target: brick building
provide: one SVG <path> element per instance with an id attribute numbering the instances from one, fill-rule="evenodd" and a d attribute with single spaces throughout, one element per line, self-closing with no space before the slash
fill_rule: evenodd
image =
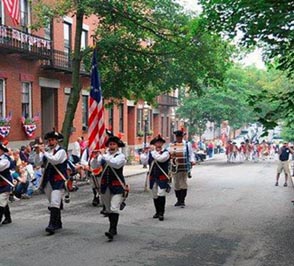
<path id="1" fill-rule="evenodd" d="M 0 52 L 1 56 L 0 65 L 0 136 L 9 140 L 11 146 L 20 147 L 25 142 L 30 142 L 35 137 L 42 136 L 53 128 L 61 130 L 68 98 L 71 91 L 71 66 L 70 55 L 72 51 L 75 35 L 75 18 L 70 16 L 52 22 L 50 26 L 36 31 L 30 30 L 31 18 L 31 9 L 29 0 L 20 0 L 20 25 L 14 26 L 10 17 L 7 13 L 1 0 L 0 5 Z M 171 131 L 179 126 L 172 115 L 177 104 L 177 95 L 163 95 L 158 97 L 158 108 L 152 108 L 141 101 L 136 104 L 132 101 L 125 99 L 118 105 L 105 110 L 105 123 L 107 128 L 111 128 L 115 134 L 121 134 L 123 139 L 132 150 L 141 148 L 146 137 L 146 143 L 155 134 L 161 133 L 169 141 L 172 136 Z M 90 75 L 82 67 L 80 73 L 83 87 L 72 130 L 71 142 L 81 135 L 87 138 L 88 101 L 90 82 Z M 82 48 L 93 44 L 90 37 L 98 21 L 94 15 L 84 19 L 82 38 Z M 29 124 L 34 117 L 39 119 L 36 123 L 36 129 L 32 137 L 26 134 L 23 123 Z M 10 119 L 10 132 L 5 122 Z"/>

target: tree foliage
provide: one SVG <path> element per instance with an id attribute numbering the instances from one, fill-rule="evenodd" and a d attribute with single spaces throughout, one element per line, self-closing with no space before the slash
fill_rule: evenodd
<path id="1" fill-rule="evenodd" d="M 265 52 L 264 57 L 269 62 L 274 59 L 278 63 L 278 67 L 283 70 L 287 70 L 290 74 L 294 72 L 294 59 L 293 54 L 294 40 L 293 27 L 294 1 L 277 1 L 263 0 L 259 1 L 247 0 L 199 0 L 203 7 L 203 15 L 207 20 L 209 29 L 222 33 L 231 38 L 240 37 L 240 43 L 247 47 L 251 47 L 257 45 L 262 47 Z"/>
<path id="2" fill-rule="evenodd" d="M 281 76 L 281 72 L 272 70 L 268 72 L 251 67 L 243 68 L 237 65 L 227 71 L 222 88 L 211 87 L 206 89 L 204 94 L 200 97 L 194 93 L 186 95 L 182 100 L 182 105 L 178 111 L 178 115 L 182 118 L 188 121 L 192 133 L 199 133 L 198 124 L 204 124 L 209 121 L 215 122 L 218 127 L 223 120 L 228 120 L 230 125 L 233 129 L 237 129 L 251 122 L 255 122 L 259 121 L 264 122 L 261 118 L 265 119 L 268 113 L 274 113 L 278 106 L 276 102 L 272 101 L 265 97 L 259 97 L 265 90 L 267 95 L 281 93 L 281 91 L 287 90 L 290 86 L 285 77 Z"/>
<path id="3" fill-rule="evenodd" d="M 52 5 L 46 5 L 40 0 L 35 7 L 39 19 L 35 25 L 39 27 L 53 18 L 60 17 L 70 12 L 77 20 L 76 26 L 75 49 L 72 56 L 73 63 L 72 90 L 69 98 L 62 131 L 65 136 L 66 146 L 79 99 L 81 88 L 79 73 L 81 61 L 90 62 L 88 52 L 95 47 L 84 51 L 80 50 L 82 24 L 84 16 L 95 15 L 100 19 L 95 34 L 92 36 L 95 40 L 99 55 L 99 66 L 101 74 L 103 97 L 111 99 L 115 98 L 142 99 L 152 103 L 156 96 L 170 91 L 179 87 L 184 87 L 190 91 L 194 91 L 200 94 L 202 85 L 217 84 L 222 80 L 225 69 L 231 64 L 229 59 L 231 50 L 229 45 L 218 37 L 203 30 L 203 21 L 197 18 L 192 18 L 184 13 L 180 5 L 171 0 L 90 0 L 76 1 L 68 0 L 58 1 Z"/>
<path id="4" fill-rule="evenodd" d="M 264 57 L 268 64 L 285 72 L 288 77 L 293 79 L 294 73 L 294 58 L 293 54 L 294 42 L 294 35 L 293 31 L 294 27 L 293 17 L 294 13 L 294 1 L 275 1 L 263 0 L 259 1 L 235 0 L 200 0 L 203 7 L 203 17 L 208 21 L 207 28 L 233 38 L 237 36 L 241 36 L 240 43 L 246 47 L 251 47 L 257 45 L 263 48 L 264 53 Z M 255 102 L 266 102 L 274 107 L 267 112 L 260 106 L 255 106 L 255 110 L 259 112 L 260 116 L 259 119 L 267 129 L 272 128 L 277 125 L 277 121 L 285 120 L 284 126 L 290 126 L 293 122 L 293 113 L 294 109 L 293 92 L 293 81 L 289 80 L 285 81 L 285 77 L 281 77 L 284 81 L 282 86 L 278 85 L 278 79 L 275 75 L 276 79 L 272 84 L 277 84 L 275 92 L 264 89 L 252 96 L 250 103 L 254 105 Z"/>

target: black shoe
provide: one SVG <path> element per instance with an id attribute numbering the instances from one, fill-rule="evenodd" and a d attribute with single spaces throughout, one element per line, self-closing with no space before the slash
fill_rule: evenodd
<path id="1" fill-rule="evenodd" d="M 105 236 L 107 236 L 110 242 L 111 241 L 112 241 L 114 236 L 113 233 L 109 232 L 105 232 Z"/>
<path id="2" fill-rule="evenodd" d="M 46 227 L 45 231 L 50 235 L 53 235 L 55 233 L 55 229 L 52 225 L 48 225 L 50 226 Z"/>
<path id="3" fill-rule="evenodd" d="M 101 209 L 100 214 L 104 215 L 104 217 L 108 217 L 108 213 L 104 210 L 102 210 Z"/>
<path id="4" fill-rule="evenodd" d="M 2 223 L 3 225 L 12 223 L 12 222 L 11 218 L 5 218 L 3 222 Z"/>
<path id="5" fill-rule="evenodd" d="M 163 221 L 164 220 L 164 216 L 161 214 L 160 213 L 158 219 L 159 217 L 159 221 Z"/>
<path id="6" fill-rule="evenodd" d="M 158 219 L 159 218 L 159 214 L 157 213 L 156 212 L 153 216 L 154 219 Z"/>
<path id="7" fill-rule="evenodd" d="M 174 205 L 174 206 L 178 207 L 176 206 L 181 206 L 181 204 L 178 200 Z"/>
<path id="8" fill-rule="evenodd" d="M 96 207 L 99 205 L 99 198 L 97 197 L 95 197 L 92 202 L 92 204 L 95 208 Z"/>
<path id="9" fill-rule="evenodd" d="M 181 205 L 181 208 L 183 208 L 185 207 L 185 203 L 181 203 L 180 207 Z"/>

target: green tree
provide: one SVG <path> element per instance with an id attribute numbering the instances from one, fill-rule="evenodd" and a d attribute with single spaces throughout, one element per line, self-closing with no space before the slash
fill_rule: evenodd
<path id="1" fill-rule="evenodd" d="M 90 49 L 80 51 L 81 36 L 83 17 L 93 14 L 101 19 L 94 36 L 100 57 L 99 67 L 101 72 L 103 92 L 105 98 L 114 98 L 142 99 L 152 102 L 156 96 L 181 86 L 183 86 L 192 91 L 201 91 L 200 84 L 214 84 L 221 80 L 225 69 L 229 64 L 229 46 L 217 36 L 204 33 L 199 19 L 193 19 L 183 13 L 181 7 L 170 0 L 135 1 L 131 0 L 121 1 L 115 0 L 107 1 L 87 0 L 79 1 L 63 0 L 49 6 L 41 2 L 35 6 L 39 20 L 38 26 L 48 22 L 48 18 L 54 18 L 71 12 L 76 19 L 75 49 L 72 56 L 73 73 L 72 78 L 72 90 L 69 98 L 62 130 L 65 137 L 64 146 L 68 145 L 69 136 L 80 95 L 81 87 L 79 73 L 81 61 L 90 62 Z"/>
<path id="2" fill-rule="evenodd" d="M 203 7 L 203 17 L 207 22 L 207 29 L 220 33 L 234 39 L 238 35 L 240 43 L 247 48 L 251 48 L 257 45 L 263 49 L 263 54 L 264 58 L 269 65 L 284 71 L 288 77 L 293 78 L 294 74 L 294 63 L 293 50 L 294 46 L 293 23 L 294 1 L 271 1 L 263 0 L 259 1 L 237 0 L 200 0 Z M 267 129 L 272 128 L 276 125 L 278 120 L 285 120 L 285 125 L 290 127 L 293 122 L 292 114 L 294 110 L 293 91 L 292 81 L 288 79 L 287 83 L 292 85 L 290 87 L 284 84 L 276 91 L 263 90 L 254 95 L 251 102 L 260 102 L 269 103 L 273 108 L 267 111 L 262 110 L 262 106 L 256 106 L 256 110 L 260 112 L 260 120 Z"/>
<path id="3" fill-rule="evenodd" d="M 293 32 L 293 23 L 294 1 L 273 1 L 263 0 L 259 1 L 245 0 L 199 0 L 203 7 L 203 11 L 202 15 L 208 22 L 207 27 L 217 32 L 222 33 L 231 38 L 235 38 L 238 33 L 239 40 L 241 44 L 247 47 L 251 47 L 257 45 L 262 47 L 264 51 L 264 58 L 269 62 L 274 59 L 278 62 L 278 67 L 291 73 L 294 71 L 294 66 L 293 49 L 294 45 Z"/>
<path id="4" fill-rule="evenodd" d="M 218 127 L 223 120 L 228 120 L 232 129 L 238 129 L 250 122 L 256 122 L 259 116 L 263 116 L 276 108 L 275 103 L 269 102 L 267 98 L 259 98 L 256 100 L 257 96 L 261 91 L 265 90 L 268 92 L 275 92 L 277 87 L 285 89 L 287 84 L 283 83 L 279 72 L 273 70 L 269 72 L 251 67 L 243 68 L 237 65 L 236 65 L 226 72 L 222 88 L 207 88 L 201 97 L 195 93 L 191 93 L 182 98 L 182 105 L 178 111 L 179 116 L 188 121 L 193 134 L 194 133 L 200 134 L 197 132 L 198 122 L 202 123 L 208 121 L 215 122 Z"/>

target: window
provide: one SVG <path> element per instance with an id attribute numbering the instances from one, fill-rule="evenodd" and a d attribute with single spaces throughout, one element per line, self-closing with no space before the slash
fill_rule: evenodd
<path id="1" fill-rule="evenodd" d="M 170 124 L 169 117 L 166 117 L 166 137 L 169 137 L 170 135 L 170 127 L 169 129 Z"/>
<path id="2" fill-rule="evenodd" d="M 112 107 L 108 109 L 108 129 L 112 131 L 113 129 L 113 107 Z"/>
<path id="3" fill-rule="evenodd" d="M 119 110 L 119 132 L 122 132 L 123 134 L 124 130 L 124 106 L 125 105 L 121 104 L 118 106 Z"/>
<path id="4" fill-rule="evenodd" d="M 88 95 L 83 95 L 82 98 L 82 123 L 83 129 L 89 128 L 88 127 L 88 97 L 89 99 Z"/>
<path id="5" fill-rule="evenodd" d="M 3 20 L 4 22 L 3 17 L 3 5 L 1 0 L 0 2 L 0 25 L 3 25 Z"/>
<path id="6" fill-rule="evenodd" d="M 153 123 L 152 116 L 153 118 L 152 114 L 152 110 L 149 110 L 148 123 L 148 130 L 151 131 L 153 127 Z"/>
<path id="7" fill-rule="evenodd" d="M 164 117 L 161 117 L 161 135 L 164 136 Z"/>
<path id="8" fill-rule="evenodd" d="M 29 5 L 27 0 L 20 0 L 20 23 L 23 31 L 28 32 L 29 20 Z"/>
<path id="9" fill-rule="evenodd" d="M 143 131 L 143 110 L 141 109 L 137 109 L 137 135 L 138 133 L 138 132 Z"/>
<path id="10" fill-rule="evenodd" d="M 47 24 L 44 28 L 44 34 L 45 32 L 44 37 L 44 38 L 48 40 L 51 40 L 51 22 Z"/>
<path id="11" fill-rule="evenodd" d="M 0 79 L 0 117 L 2 117 L 2 118 L 6 116 L 5 107 L 5 80 L 1 79 Z"/>
<path id="12" fill-rule="evenodd" d="M 31 104 L 31 83 L 27 82 L 23 82 L 22 85 L 21 97 L 22 109 L 22 116 L 26 117 L 24 118 L 32 117 Z"/>
<path id="13" fill-rule="evenodd" d="M 66 60 L 65 65 L 70 66 L 70 62 L 71 46 L 71 24 L 64 22 L 64 51 Z"/>
<path id="14" fill-rule="evenodd" d="M 81 41 L 81 48 L 82 50 L 86 48 L 88 44 L 88 31 L 84 30 L 82 30 Z"/>

